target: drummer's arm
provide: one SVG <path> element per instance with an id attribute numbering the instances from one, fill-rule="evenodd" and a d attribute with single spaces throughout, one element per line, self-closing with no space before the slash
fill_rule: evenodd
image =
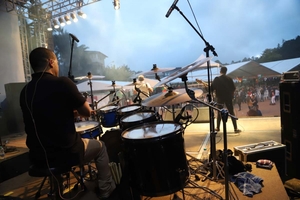
<path id="1" fill-rule="evenodd" d="M 83 117 L 90 117 L 93 112 L 94 112 L 89 105 L 89 104 L 86 100 L 85 103 L 76 110 L 74 111 L 74 115 L 76 118 L 76 114 L 77 114 Z"/>

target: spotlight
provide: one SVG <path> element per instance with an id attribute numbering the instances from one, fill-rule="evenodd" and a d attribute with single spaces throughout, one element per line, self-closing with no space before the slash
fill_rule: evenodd
<path id="1" fill-rule="evenodd" d="M 79 16 L 85 19 L 87 17 L 85 13 L 84 13 L 80 10 L 77 11 L 78 16 Z"/>
<path id="2" fill-rule="evenodd" d="M 61 27 L 65 26 L 65 23 L 63 18 L 62 17 L 58 17 L 60 18 L 58 19 L 60 23 Z"/>
<path id="3" fill-rule="evenodd" d="M 116 10 L 120 9 L 120 0 L 114 0 L 113 3 L 115 11 Z"/>
<path id="4" fill-rule="evenodd" d="M 70 15 L 73 21 L 75 22 L 79 21 L 78 20 L 75 14 L 73 13 L 74 12 L 70 13 Z"/>
<path id="5" fill-rule="evenodd" d="M 53 19 L 52 21 L 55 29 L 58 29 L 59 27 L 57 19 Z"/>
<path id="6" fill-rule="evenodd" d="M 69 24 L 67 25 L 71 24 L 70 16 L 66 15 L 64 17 L 66 24 Z"/>
<path id="7" fill-rule="evenodd" d="M 47 30 L 49 31 L 52 31 L 53 30 L 51 25 L 51 21 L 49 19 L 48 24 Z"/>

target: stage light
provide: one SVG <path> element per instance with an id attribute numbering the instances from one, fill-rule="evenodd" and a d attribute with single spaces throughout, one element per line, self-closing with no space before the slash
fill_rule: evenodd
<path id="1" fill-rule="evenodd" d="M 52 27 L 50 19 L 48 22 L 48 25 L 47 29 L 48 31 L 52 31 L 53 30 Z"/>
<path id="2" fill-rule="evenodd" d="M 84 13 L 80 10 L 77 11 L 78 16 L 79 16 L 85 19 L 87 17 L 85 13 Z"/>
<path id="3" fill-rule="evenodd" d="M 57 19 L 53 19 L 52 22 L 54 26 L 55 29 L 58 29 L 59 27 Z"/>
<path id="4" fill-rule="evenodd" d="M 60 18 L 58 19 L 60 23 L 61 28 L 62 27 L 65 26 L 65 23 L 63 18 L 62 17 L 58 17 Z"/>
<path id="5" fill-rule="evenodd" d="M 79 21 L 78 20 L 75 14 L 73 13 L 74 12 L 70 13 L 70 15 L 73 21 L 75 22 Z"/>
<path id="6" fill-rule="evenodd" d="M 113 3 L 115 11 L 116 10 L 120 9 L 120 0 L 114 0 Z"/>
<path id="7" fill-rule="evenodd" d="M 67 25 L 71 24 L 71 21 L 69 16 L 67 15 L 64 16 L 64 17 L 66 24 L 69 24 Z"/>

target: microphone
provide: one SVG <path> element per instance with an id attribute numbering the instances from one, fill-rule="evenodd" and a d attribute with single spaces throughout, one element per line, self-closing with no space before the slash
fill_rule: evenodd
<path id="1" fill-rule="evenodd" d="M 173 4 L 172 4 L 167 13 L 165 16 L 167 17 L 165 18 L 168 18 L 176 6 L 176 5 L 179 0 L 174 0 Z"/>
<path id="2" fill-rule="evenodd" d="M 78 38 L 74 35 L 70 33 L 69 34 L 72 38 L 74 40 L 77 42 L 79 42 Z"/>

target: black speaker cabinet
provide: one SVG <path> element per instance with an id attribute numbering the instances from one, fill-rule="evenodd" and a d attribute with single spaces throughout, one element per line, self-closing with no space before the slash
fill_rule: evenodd
<path id="1" fill-rule="evenodd" d="M 300 178 L 300 81 L 284 81 L 279 84 L 280 90 L 280 101 L 281 123 L 281 142 L 286 145 L 286 154 L 287 174 L 289 177 Z"/>

